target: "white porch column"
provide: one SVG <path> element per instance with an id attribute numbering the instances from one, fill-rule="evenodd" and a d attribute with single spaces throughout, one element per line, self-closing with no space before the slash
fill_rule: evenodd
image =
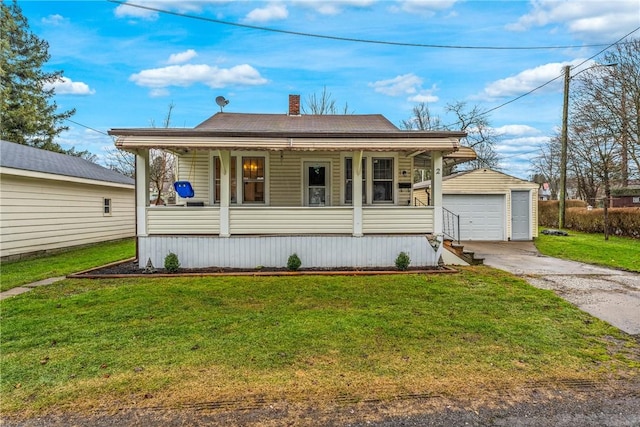
<path id="1" fill-rule="evenodd" d="M 230 152 L 227 150 L 219 150 L 219 155 L 221 167 L 220 174 L 220 228 L 219 237 L 229 237 L 230 235 L 229 215 L 230 197 Z"/>
<path id="2" fill-rule="evenodd" d="M 353 236 L 359 237 L 363 236 L 362 211 L 362 195 L 363 191 L 362 180 L 362 173 L 363 175 L 362 165 L 363 151 L 354 151 L 352 158 L 352 192 L 353 214 Z"/>
<path id="3" fill-rule="evenodd" d="M 443 159 L 442 152 L 438 151 L 431 152 L 431 203 L 434 208 L 434 235 L 443 235 L 443 213 L 442 209 L 443 205 L 442 189 L 443 167 Z"/>
<path id="4" fill-rule="evenodd" d="M 141 149 L 136 152 L 135 159 L 135 168 L 136 212 L 136 224 L 137 236 L 147 236 L 147 231 L 146 210 L 149 205 L 149 149 Z"/>

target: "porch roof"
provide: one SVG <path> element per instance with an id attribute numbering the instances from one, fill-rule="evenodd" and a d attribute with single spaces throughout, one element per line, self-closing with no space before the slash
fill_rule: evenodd
<path id="1" fill-rule="evenodd" d="M 192 129 L 182 128 L 144 128 L 110 129 L 109 134 L 117 137 L 116 146 L 126 150 L 133 150 L 141 148 L 161 148 L 179 151 L 194 149 L 254 150 L 342 151 L 355 150 L 380 151 L 398 151 L 422 153 L 430 151 L 442 151 L 446 153 L 458 151 L 461 139 L 467 133 L 455 131 L 412 131 L 400 130 L 381 115 L 307 115 L 295 116 L 267 114 L 218 113 Z"/>

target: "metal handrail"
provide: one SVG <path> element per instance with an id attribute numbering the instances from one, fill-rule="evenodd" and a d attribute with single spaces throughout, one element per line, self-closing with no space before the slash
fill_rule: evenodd
<path id="1" fill-rule="evenodd" d="M 460 217 L 456 214 L 443 207 L 443 234 L 448 237 L 460 244 Z"/>
<path id="2" fill-rule="evenodd" d="M 414 197 L 414 206 L 429 206 L 423 202 L 416 197 Z"/>

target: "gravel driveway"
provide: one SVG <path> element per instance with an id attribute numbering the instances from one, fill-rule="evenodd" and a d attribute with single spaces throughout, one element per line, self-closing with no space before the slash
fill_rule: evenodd
<path id="1" fill-rule="evenodd" d="M 632 335 L 640 335 L 640 274 L 605 268 L 541 255 L 532 242 L 470 242 L 462 242 L 466 250 L 474 251 L 476 255 L 483 258 L 486 265 L 503 270 L 522 277 L 534 286 L 555 291 L 558 295 L 585 311 Z"/>

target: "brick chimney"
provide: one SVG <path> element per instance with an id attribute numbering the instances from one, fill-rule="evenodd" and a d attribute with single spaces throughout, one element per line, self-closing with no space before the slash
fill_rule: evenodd
<path id="1" fill-rule="evenodd" d="M 289 95 L 289 116 L 300 116 L 300 95 Z"/>

